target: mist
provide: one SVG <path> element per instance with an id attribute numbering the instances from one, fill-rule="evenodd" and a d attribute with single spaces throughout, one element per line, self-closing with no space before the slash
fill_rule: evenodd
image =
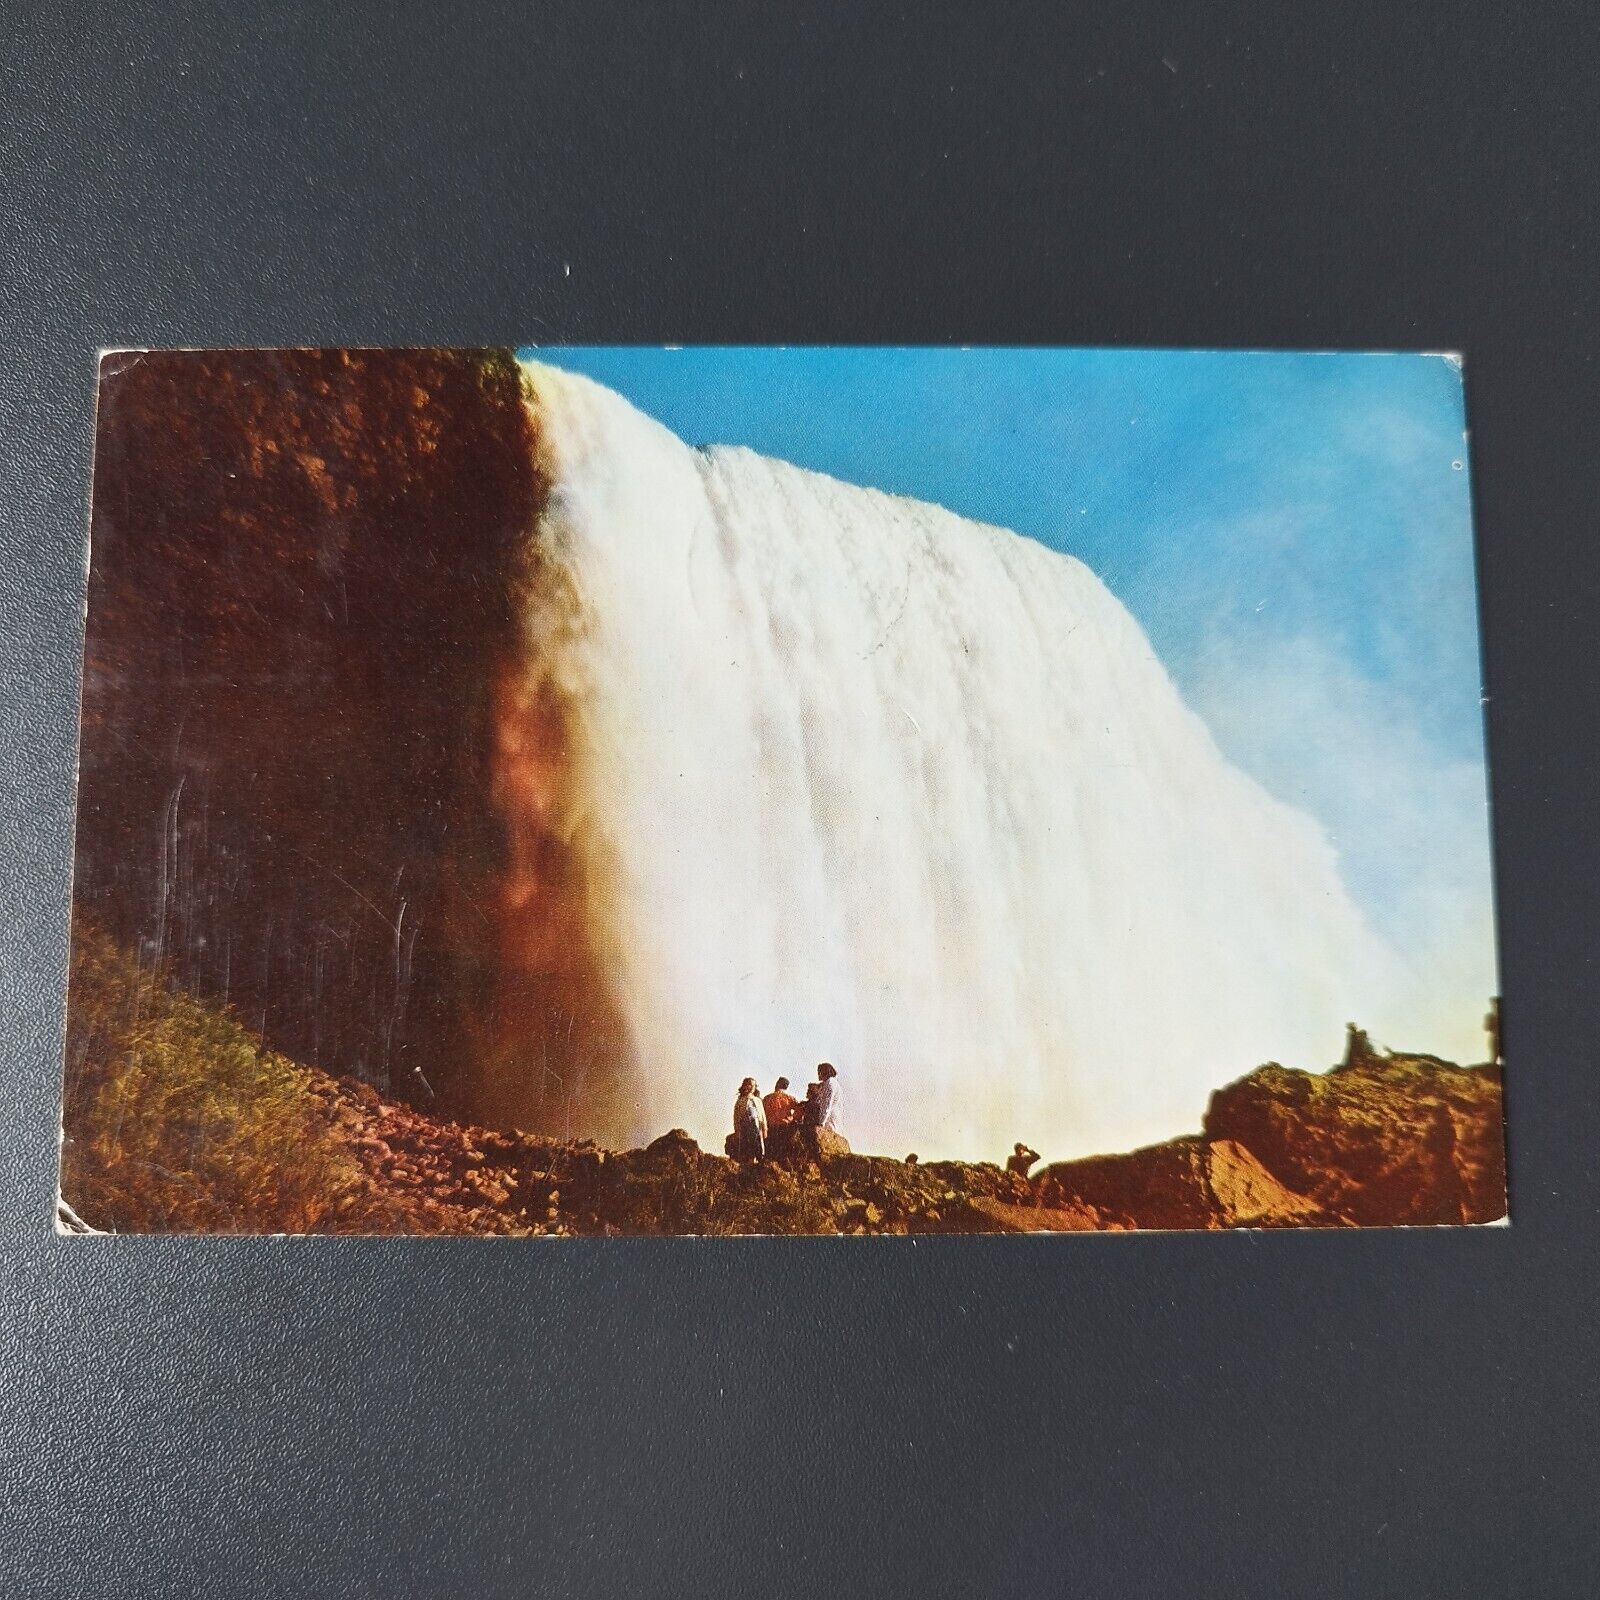
<path id="1" fill-rule="evenodd" d="M 487 1092 L 505 1117 L 560 1082 L 572 1133 L 629 1142 L 677 1125 L 718 1140 L 740 1076 L 807 1078 L 822 1058 L 841 1068 L 848 1135 L 860 1149 L 996 1157 L 1021 1137 L 1055 1157 L 1132 1147 L 1195 1128 L 1211 1089 L 1270 1058 L 1319 1070 L 1336 1059 L 1345 1020 L 1369 1018 L 1421 1033 L 1434 1025 L 1409 957 L 1364 920 L 1339 873 L 1340 840 L 1223 756 L 1200 713 L 1233 727 L 1246 704 L 1222 657 L 1187 705 L 1131 615 L 1083 563 L 1015 534 L 733 448 L 693 449 L 591 381 L 532 363 L 524 367 L 546 504 L 533 540 L 520 655 L 511 665 L 496 790 L 515 847 L 499 910 L 505 966 L 522 974 L 502 995 Z M 515 994 L 559 995 L 563 1016 L 538 1015 Z"/>

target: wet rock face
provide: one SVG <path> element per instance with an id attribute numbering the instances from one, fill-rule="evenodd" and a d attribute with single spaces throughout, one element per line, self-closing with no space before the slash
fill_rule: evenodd
<path id="1" fill-rule="evenodd" d="M 373 1080 L 431 1104 L 415 1073 L 426 1072 L 443 1099 L 466 1021 L 493 978 L 480 903 L 505 851 L 499 825 L 487 809 L 492 668 L 514 639 L 516 568 L 538 499 L 516 365 L 508 352 L 410 351 L 138 352 L 105 358 L 98 413 L 75 894 L 80 905 L 126 949 L 165 963 L 185 989 L 223 1003 L 286 1055 Z"/>
<path id="2" fill-rule="evenodd" d="M 1325 1210 L 1362 1225 L 1404 1225 L 1493 1222 L 1506 1213 L 1506 1173 L 1500 1073 L 1493 1067 L 1463 1068 L 1420 1055 L 1387 1057 L 1358 1048 L 1345 1065 L 1322 1077 L 1268 1065 L 1214 1094 L 1203 1125 L 1208 1138 L 1241 1144 L 1280 1182 Z"/>

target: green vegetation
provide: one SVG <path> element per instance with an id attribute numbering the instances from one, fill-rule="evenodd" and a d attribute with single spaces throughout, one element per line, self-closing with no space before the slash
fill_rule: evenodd
<path id="1" fill-rule="evenodd" d="M 71 966 L 62 1183 L 64 1197 L 90 1226 L 113 1231 L 274 1232 L 347 1231 L 382 1225 L 362 1172 L 334 1136 L 325 1112 L 310 1092 L 311 1073 L 265 1048 L 232 1018 L 166 986 L 159 976 L 143 971 L 96 930 L 81 928 L 74 935 Z"/>

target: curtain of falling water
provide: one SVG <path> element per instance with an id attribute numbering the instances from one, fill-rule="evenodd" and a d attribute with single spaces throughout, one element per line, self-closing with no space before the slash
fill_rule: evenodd
<path id="1" fill-rule="evenodd" d="M 1209 1090 L 1269 1058 L 1320 1069 L 1337 1056 L 1344 1020 L 1376 1014 L 1388 962 L 1341 887 L 1330 846 L 1311 819 L 1275 801 L 1223 759 L 1124 609 L 1084 565 L 1019 536 L 735 449 L 694 450 L 589 380 L 531 364 L 525 374 L 547 496 L 530 563 L 523 652 L 503 683 L 496 797 L 513 840 L 499 904 L 504 976 L 482 1091 L 495 1110 L 610 1142 L 636 1141 L 677 1125 L 719 1142 L 742 1074 L 804 1082 L 822 1058 L 841 1068 L 848 1134 L 859 1149 L 995 1159 L 1021 1137 L 1053 1157 L 1131 1147 L 1197 1128 Z"/>

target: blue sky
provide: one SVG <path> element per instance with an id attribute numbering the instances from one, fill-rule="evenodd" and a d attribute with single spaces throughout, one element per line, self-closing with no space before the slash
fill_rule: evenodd
<path id="1" fill-rule="evenodd" d="M 1102 350 L 695 349 L 563 348 L 523 352 L 603 381 L 692 444 L 737 443 L 858 483 L 916 496 L 1018 531 L 1085 560 L 1134 613 L 1188 700 L 1207 718 L 1225 752 L 1272 791 L 1318 815 L 1341 853 L 1347 880 L 1380 931 L 1404 941 L 1439 914 L 1487 920 L 1488 876 L 1474 567 L 1461 374 L 1452 362 L 1431 356 Z"/>

